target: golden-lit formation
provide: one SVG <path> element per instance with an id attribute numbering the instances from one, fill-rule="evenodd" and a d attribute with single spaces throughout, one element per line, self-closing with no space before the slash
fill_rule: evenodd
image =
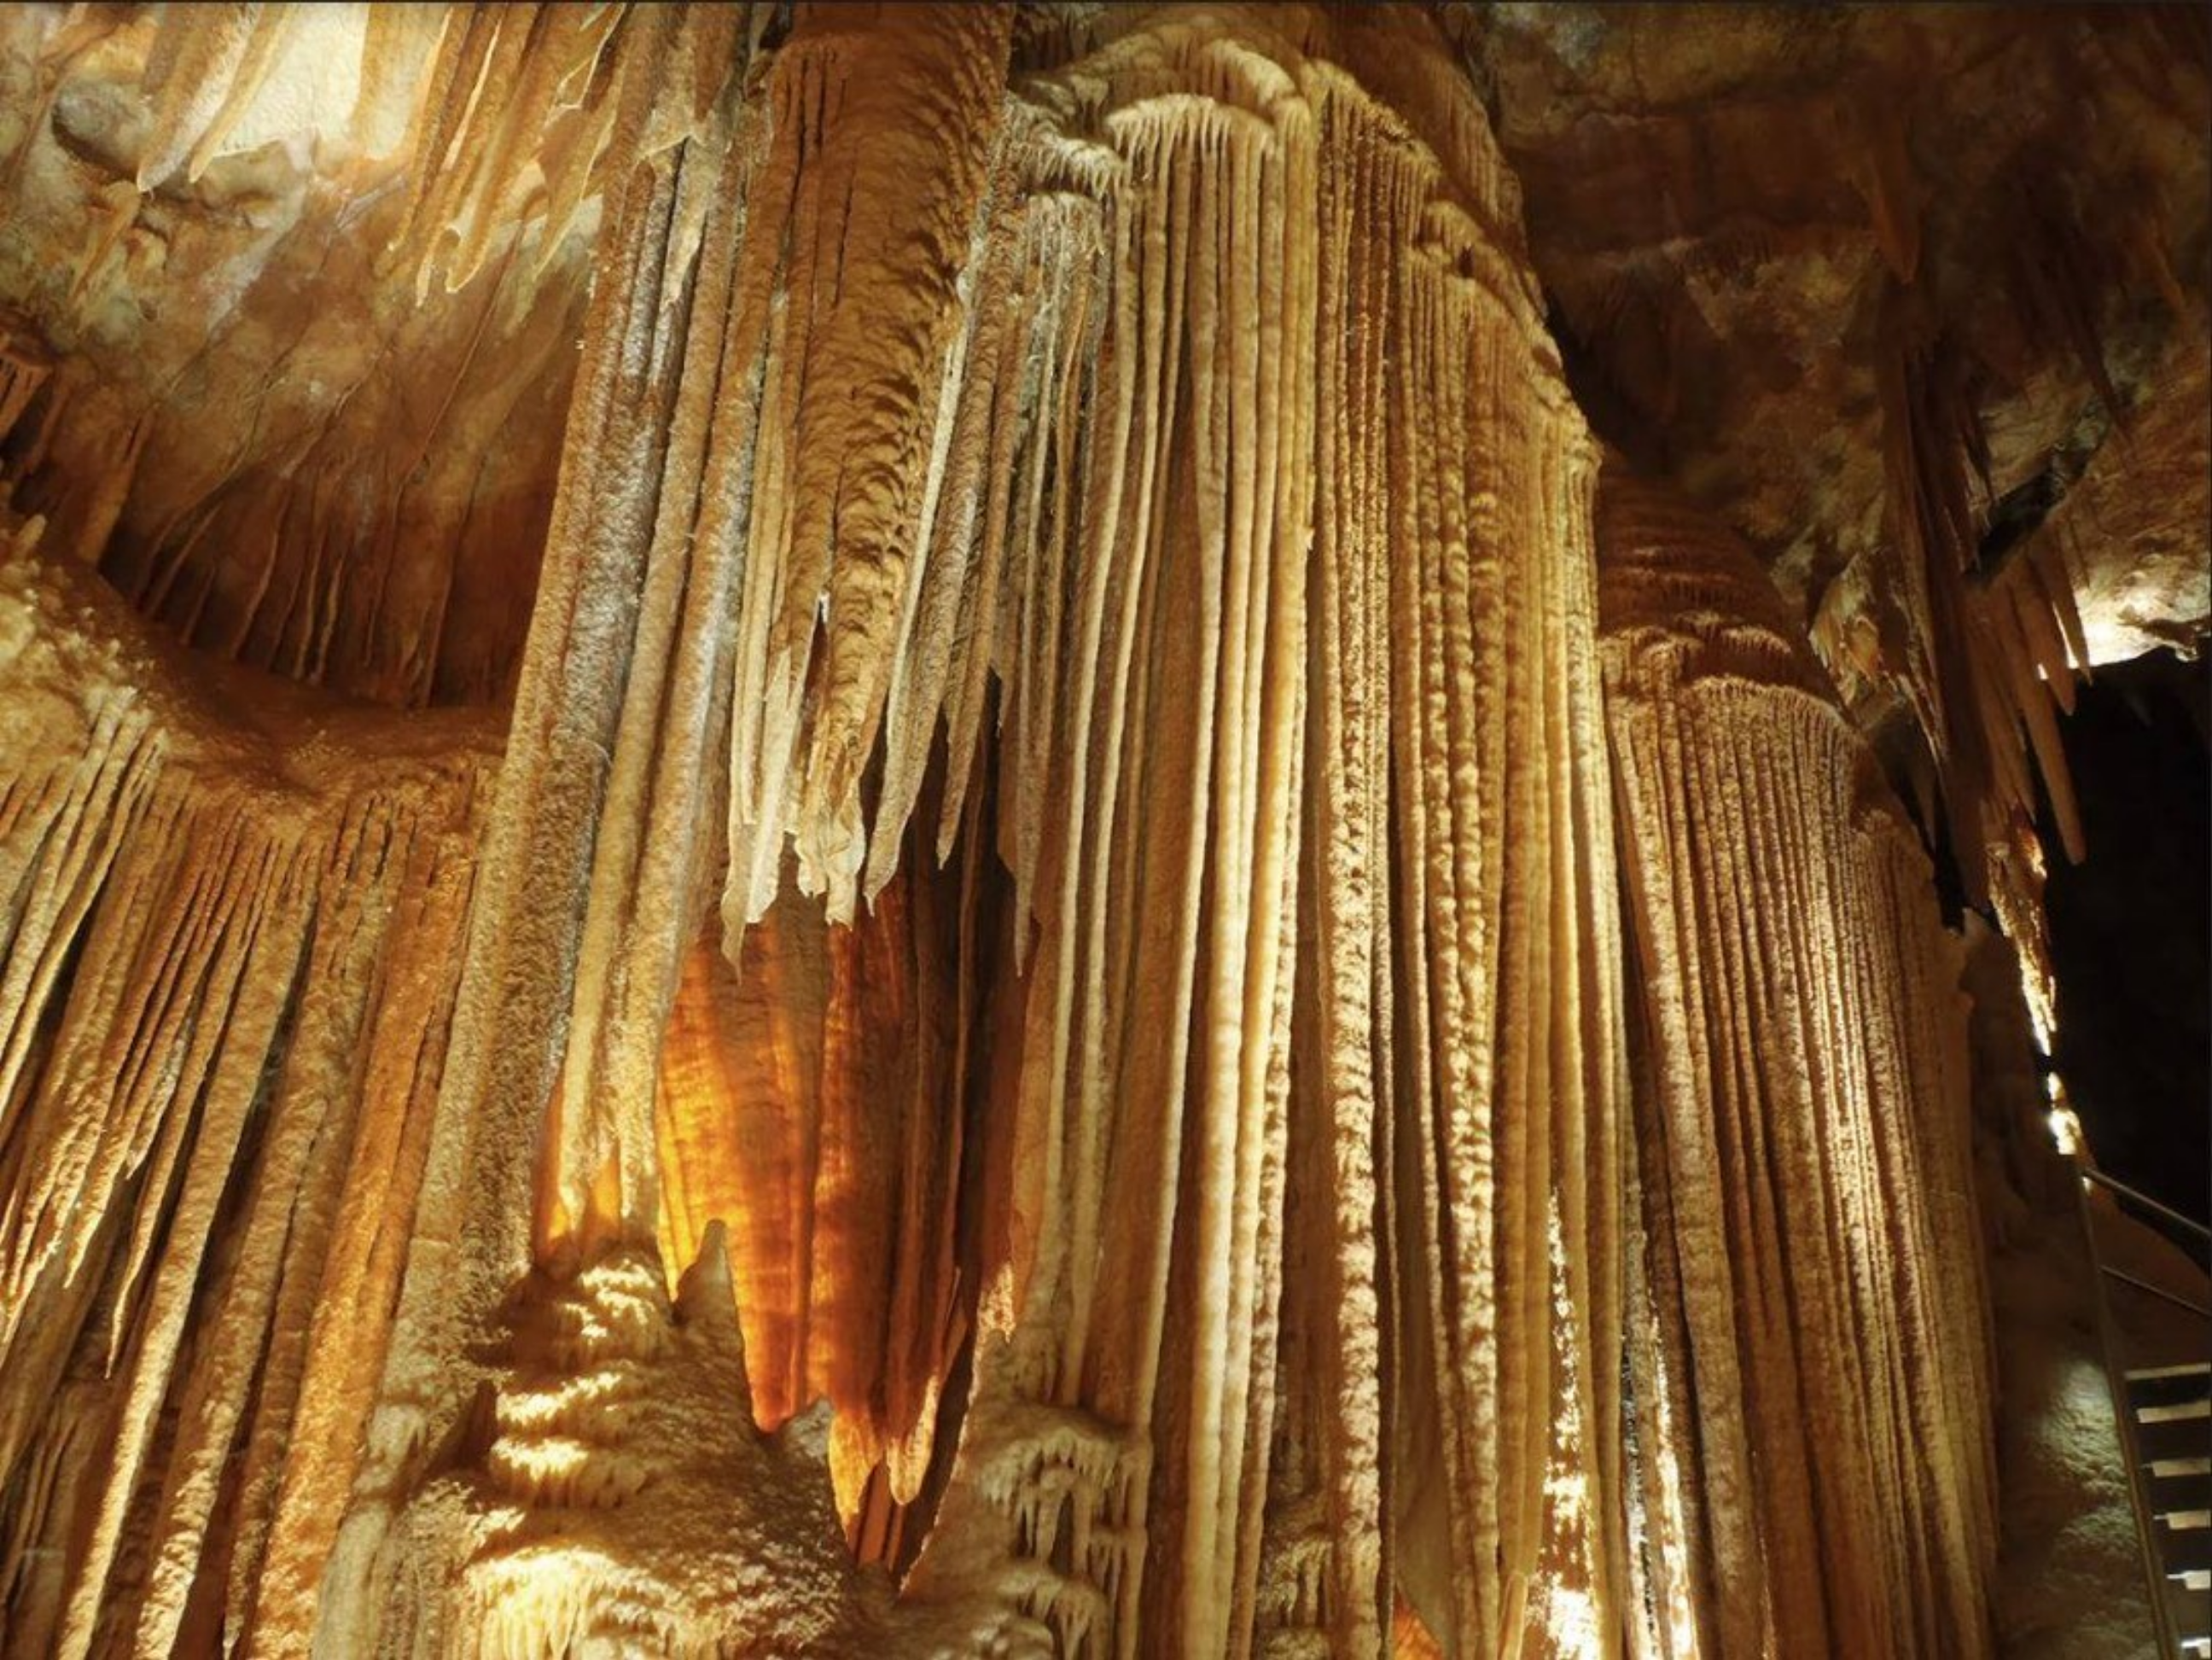
<path id="1" fill-rule="evenodd" d="M 890 1554 L 924 1493 L 939 1517 L 912 1580 L 920 1598 L 1000 1595 L 1060 1642 L 1241 1647 L 1273 1627 L 1372 1644 L 1401 1582 L 1425 1620 L 1462 1634 L 1542 1625 L 1555 1581 L 1612 1610 L 1605 1532 L 1546 1499 L 1545 1471 L 1560 1461 L 1600 1502 L 1617 1481 L 1619 1010 L 1589 610 L 1589 451 L 1505 240 L 1495 159 L 1468 144 L 1457 180 L 1352 77 L 1251 18 L 1239 40 L 1170 24 L 1123 38 L 1010 110 L 990 91 L 991 13 L 886 33 L 822 15 L 764 70 L 757 99 L 629 176 L 585 350 L 564 484 L 535 628 L 551 649 L 526 657 L 495 841 L 518 834 L 513 920 L 488 939 L 568 1020 L 540 1198 L 540 1255 L 588 1261 L 622 1237 L 677 1237 L 720 1206 L 735 1213 L 737 1280 L 767 1382 L 764 1422 L 828 1395 L 830 1467 L 848 1529 Z M 517 1063 L 484 1074 L 471 1116 L 524 1125 L 554 1079 Z M 696 951 L 698 853 L 720 836 L 726 966 Z M 812 266 L 822 213 L 872 191 L 842 247 L 836 285 Z M 911 82 L 939 94 L 911 129 L 866 117 L 865 98 Z M 591 717 L 572 676 L 586 642 L 628 675 Z M 565 913 L 581 941 L 574 968 L 512 941 Z M 655 1132 L 653 1067 L 672 1012 L 676 1031 Z M 868 819 L 860 765 L 881 736 L 881 785 Z M 905 816 L 927 799 L 938 830 L 908 846 Z M 1331 987 L 1299 1015 L 1297 976 Z M 1466 103 L 1432 117 L 1480 133 Z"/>
<path id="2" fill-rule="evenodd" d="M 2037 539 L 1986 582 L 1959 575 L 1977 526 L 1932 359 L 1886 357 L 1904 651 L 1834 615 L 1795 616 L 1745 547 L 1601 451 L 1571 391 L 1509 161 L 1461 52 L 1467 20 L 1431 6 L 550 5 L 25 9 L 0 29 L 0 1649 L 10 1653 L 1971 1656 L 1994 1651 L 1996 1401 L 1960 963 L 1915 830 L 1811 648 L 1911 693 L 1936 793 L 2048 1007 L 2034 776 L 2080 851 L 2054 719 L 2092 655 L 2059 544 Z M 1907 156 L 1893 132 L 1857 184 L 1899 283 L 1918 258 Z"/>
<path id="3" fill-rule="evenodd" d="M 373 1382 L 360 1363 L 383 1347 L 432 1116 L 459 946 L 497 732 L 473 714 L 412 720 L 323 708 L 281 682 L 180 662 L 86 573 L 38 552 L 36 520 L 19 529 L 0 580 L 10 766 L 0 812 L 8 970 L 0 985 L 7 1157 L 0 1334 L 0 1461 L 10 1475 L 9 1641 L 21 1651 L 201 1648 L 293 1583 L 269 1571 L 295 1549 L 319 1563 L 337 1517 L 314 1501 L 343 1483 Z"/>
<path id="4" fill-rule="evenodd" d="M 1773 591 L 1741 544 L 1662 494 L 1608 473 L 1600 518 L 1604 652 L 1637 1001 L 1638 1203 L 1650 1249 L 1630 1329 L 1641 1444 L 1660 1447 L 1669 1487 L 1644 1494 L 1654 1597 L 1688 1602 L 1692 1624 L 1656 1652 L 1768 1653 L 1817 1631 L 1834 1653 L 1984 1653 L 1996 1518 L 1992 1449 L 1975 1428 L 1991 1420 L 1993 1386 L 1975 1213 L 1958 950 L 1929 905 L 1926 860 Z M 1672 1583 L 1680 1576 L 1717 1592 L 1703 1602 Z"/>

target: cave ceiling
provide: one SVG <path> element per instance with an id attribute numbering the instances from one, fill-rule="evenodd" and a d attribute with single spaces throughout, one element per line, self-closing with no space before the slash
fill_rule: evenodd
<path id="1" fill-rule="evenodd" d="M 1532 252 L 1595 424 L 1744 534 L 1808 619 L 1885 535 L 1883 357 L 1903 351 L 1944 354 L 1966 384 L 1980 447 L 1975 483 L 1991 545 L 2031 534 L 2088 473 L 2098 500 L 2080 534 L 2086 617 L 2099 661 L 2191 638 L 2204 628 L 2206 179 L 2205 18 L 2192 8 L 1507 6 L 1450 15 L 1498 117 L 1499 140 L 1522 183 Z M 2133 439 L 2127 506 L 2106 478 L 2115 414 Z M 2167 589 L 2163 603 L 2124 599 L 2106 580 L 2106 564 Z"/>
<path id="2" fill-rule="evenodd" d="M 1886 467 L 1885 362 L 1917 356 L 1961 386 L 1977 522 L 1991 554 L 2039 535 L 2061 542 L 2096 660 L 2191 642 L 2212 617 L 2202 566 L 2206 465 L 2207 109 L 2203 17 L 2192 7 L 1559 6 L 1433 8 L 1495 123 L 1571 380 L 1600 435 L 1739 531 L 1829 648 L 1824 654 L 1869 722 L 1899 707 L 1849 637 L 1887 603 L 1881 552 L 1897 508 Z M 10 210 L 0 229 L 0 419 L 18 416 L 49 376 L 56 382 L 8 438 L 15 507 L 186 640 L 291 677 L 395 706 L 499 701 L 520 649 L 573 380 L 610 107 L 605 15 L 546 26 L 496 136 L 428 163 L 454 132 L 421 130 L 435 15 L 410 9 L 313 8 L 259 35 L 221 101 L 196 106 L 208 64 L 169 62 L 156 7 L 13 8 L 0 23 L 0 133 Z M 1113 7 L 1024 6 L 1016 28 L 1017 66 L 1042 72 L 1128 23 Z"/>

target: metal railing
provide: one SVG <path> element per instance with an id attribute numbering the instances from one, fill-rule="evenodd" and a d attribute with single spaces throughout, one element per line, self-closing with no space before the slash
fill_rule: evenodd
<path id="1" fill-rule="evenodd" d="M 2176 1656 L 2181 1652 L 2166 1597 L 2162 1554 L 2159 1549 L 2118 1329 L 2102 1282 L 2112 1279 L 2212 1322 L 2212 1309 L 2105 1263 L 2087 1196 L 2093 1184 L 2158 1219 L 2170 1230 L 2176 1228 L 2212 1244 L 2212 1229 L 2092 1167 L 2077 1152 L 2075 1156 L 2077 1213 L 2094 1274 L 2092 1282 L 2100 1347 L 2122 1448 L 2148 1602 L 2161 1656 Z"/>

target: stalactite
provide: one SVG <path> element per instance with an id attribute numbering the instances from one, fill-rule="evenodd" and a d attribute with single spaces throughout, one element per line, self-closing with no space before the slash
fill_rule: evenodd
<path id="1" fill-rule="evenodd" d="M 33 400 L 52 376 L 52 364 L 34 344 L 0 337 L 0 439 L 10 435 Z"/>
<path id="2" fill-rule="evenodd" d="M 2077 863 L 2087 852 L 2053 709 L 2071 709 L 2075 677 L 2091 672 L 2070 578 L 2048 538 L 1985 567 L 1978 551 L 1984 514 L 1977 510 L 1969 477 L 1978 471 L 1984 505 L 1989 495 L 1984 440 L 1962 356 L 1950 341 L 1927 338 L 1924 301 L 1893 287 L 1885 299 L 1886 354 L 1881 366 L 1892 545 L 1885 563 L 1898 579 L 1887 604 L 1903 621 L 1904 667 L 1899 677 L 1932 756 L 1950 842 L 1972 901 L 1988 903 L 2018 944 L 2030 1001 L 2046 1036 L 2053 1030 L 2053 994 L 2041 915 L 2044 859 L 2037 831 L 2039 781 L 2066 856 Z M 2035 278 L 2045 313 L 2058 308 L 2104 394 L 2112 397 L 2080 277 L 2057 285 Z"/>
<path id="3" fill-rule="evenodd" d="M 198 644 L 280 673 L 398 705 L 494 702 L 508 689 L 544 527 L 545 465 L 569 392 L 583 285 L 577 280 L 610 167 L 611 122 L 638 58 L 629 7 L 557 3 L 538 7 L 247 5 L 79 9 L 46 31 L 29 13 L 12 25 L 41 40 L 38 111 L 10 160 L 17 186 L 6 259 L 55 258 L 41 243 L 64 231 L 68 282 L 27 293 L 30 331 L 68 338 L 105 371 L 99 398 L 33 402 L 43 465 L 17 467 L 17 507 L 50 518 L 53 541 L 99 564 L 134 600 Z M 718 7 L 685 34 L 703 43 L 676 71 L 690 90 L 647 147 L 674 143 L 711 105 L 739 56 L 731 31 L 762 27 L 769 11 Z M 216 246 L 181 204 L 203 200 L 244 228 L 241 246 Z M 270 134 L 313 165 L 290 179 L 275 175 L 268 161 Z M 175 285 L 167 310 L 130 297 L 149 274 Z M 143 120 L 112 114 L 117 94 L 143 101 Z"/>
<path id="4" fill-rule="evenodd" d="M 1985 1602 L 1995 1543 L 1990 1358 L 1978 1276 L 1956 947 L 1938 926 L 1927 865 L 1873 763 L 1747 551 L 1688 509 L 1608 470 L 1601 500 L 1602 648 L 1639 1019 L 1637 1104 L 1645 1255 L 1632 1349 L 1640 1450 L 1661 1467 L 1645 1475 L 1644 1572 L 1692 1586 L 1695 1635 L 1647 1603 L 1646 1652 L 1983 1654 L 1992 1641 Z M 1669 1420 L 1695 1402 L 1695 1426 Z"/>
<path id="5" fill-rule="evenodd" d="M 967 837 L 954 873 L 933 874 L 926 847 L 915 848 L 878 901 L 848 929 L 830 929 L 819 907 L 789 887 L 746 938 L 735 969 L 708 939 L 690 952 L 661 1061 L 657 1138 L 661 1182 L 659 1245 L 664 1262 L 692 1262 L 709 1219 L 726 1216 L 738 1225 L 730 1246 L 758 1423 L 775 1429 L 817 1398 L 832 1402 L 831 1456 L 841 1515 L 855 1529 L 871 1476 L 880 1478 L 884 1502 L 901 1511 L 921 1499 L 953 1371 L 975 1320 L 975 1296 L 992 1264 L 961 1235 L 989 1127 L 993 1080 L 1018 1069 L 1018 1030 L 999 1024 L 985 995 L 1006 945 L 998 889 L 981 862 L 985 838 Z"/>
<path id="6" fill-rule="evenodd" d="M 287 1380 L 297 1360 L 270 1356 L 272 1333 L 296 1334 L 363 1243 L 333 1231 L 330 1214 L 386 1172 L 362 1152 L 384 1117 L 404 1113 L 410 1076 L 437 1064 L 439 1006 L 450 989 L 447 940 L 468 893 L 473 818 L 488 757 L 480 723 L 441 721 L 408 735 L 356 716 L 308 724 L 260 685 L 203 696 L 110 596 L 30 548 L 27 534 L 0 570 L 8 615 L 7 699 L 36 761 L 10 776 L 4 801 L 9 974 L 0 986 L 0 1148 L 8 1188 L 1 1217 L 0 1477 L 8 1486 L 6 1620 L 12 1642 L 78 1652 L 103 1642 L 168 1650 L 197 1599 L 220 1598 L 223 1566 L 267 1521 L 271 1490 L 251 1471 L 288 1441 L 309 1442 Z M 375 1331 L 356 1327 L 342 1341 L 375 1347 Z M 243 721 L 244 697 L 267 711 Z"/>
<path id="7" fill-rule="evenodd" d="M 1852 142 L 1846 151 L 1854 187 L 1865 201 L 1874 236 L 1892 276 L 1899 283 L 1910 284 L 1916 279 L 1921 255 L 1921 184 L 1914 171 L 1910 148 L 1910 113 L 1864 94 L 1845 107 L 1847 132 Z"/>
<path id="8" fill-rule="evenodd" d="M 318 258 L 386 282 L 453 374 L 412 397 L 265 406 L 285 437 L 281 484 L 97 382 L 0 351 L 0 436 L 34 506 L 48 445 L 88 446 L 136 421 L 98 499 L 53 504 L 70 549 L 203 649 L 155 646 L 143 618 L 27 547 L 0 561 L 0 691 L 36 707 L 40 741 L 0 759 L 0 1607 L 11 1639 L 69 1651 L 1733 1654 L 1976 1651 L 1993 1535 L 1951 995 L 1923 868 L 1786 627 L 1754 611 L 1749 579 L 1674 521 L 1631 514 L 1601 651 L 1595 523 L 1597 454 L 1569 396 L 1524 244 L 1517 188 L 1443 35 L 1424 9 L 1249 6 L 1017 18 L 1011 9 L 540 6 L 371 14 L 343 128 L 384 194 L 319 224 Z M 355 490 L 353 435 L 411 470 L 489 465 L 526 408 L 565 410 L 503 750 L 490 716 L 361 710 L 323 684 L 411 705 L 454 675 L 452 601 L 481 544 L 497 573 L 513 526 L 481 525 L 450 565 L 408 559 L 412 520 Z M 2077 659 L 2049 560 L 1915 593 L 1930 731 L 1975 734 Z M 303 12 L 240 8 L 148 27 L 146 179 L 217 176 Z M 1901 356 L 1892 386 L 1900 496 L 1924 559 L 1957 551 L 1961 387 Z M 275 663 L 309 685 L 273 697 L 216 658 Z M 2031 787 L 2017 745 L 1984 745 L 2015 802 Z M 495 641 L 458 677 L 481 697 L 505 675 Z M 1903 196 L 1878 210 L 1908 271 Z"/>

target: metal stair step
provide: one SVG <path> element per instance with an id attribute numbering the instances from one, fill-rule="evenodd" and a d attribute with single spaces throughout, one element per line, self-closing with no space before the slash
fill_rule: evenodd
<path id="1" fill-rule="evenodd" d="M 2212 1435 L 2208 1435 L 2208 1426 L 2203 1420 L 2175 1420 L 2136 1423 L 2135 1433 L 2139 1458 L 2146 1463 L 2184 1462 L 2194 1459 L 2202 1466 L 2212 1452 Z"/>
<path id="2" fill-rule="evenodd" d="M 2203 1433 L 2212 1419 L 2212 1399 L 2204 1395 L 2200 1385 L 2191 1384 L 2185 1389 L 2153 1385 L 2131 1386 L 2128 1392 L 2130 1415 L 2137 1425 L 2167 1423 L 2194 1423 Z"/>
<path id="3" fill-rule="evenodd" d="M 2182 1402 L 2163 1404 L 2144 1404 L 2136 1408 L 2136 1415 L 2139 1422 L 2145 1425 L 2194 1421 L 2202 1423 L 2212 1420 L 2212 1397 L 2199 1397 Z"/>
<path id="4" fill-rule="evenodd" d="M 2092 1183 L 2212 1243 L 2212 1231 L 2076 1159 L 2084 1198 L 2079 1212 L 2084 1244 L 2093 1268 L 2094 1301 L 2106 1374 L 2118 1412 L 2115 1429 L 2130 1452 L 2131 1503 L 2162 1636 L 2181 1655 L 2212 1660 L 2212 1360 L 2130 1367 L 2111 1301 L 2112 1285 L 2119 1284 L 2197 1309 L 2197 1303 L 2172 1295 L 2104 1262 L 2087 1195 Z"/>
<path id="5" fill-rule="evenodd" d="M 2170 1576 L 2164 1585 L 2164 1598 L 2172 1632 L 2182 1641 L 2185 1651 L 2188 1639 L 2212 1636 L 2212 1592 L 2190 1588 Z"/>
<path id="6" fill-rule="evenodd" d="M 2212 1568 L 2212 1533 L 2202 1528 L 2176 1528 L 2166 1516 L 2154 1519 L 2154 1528 L 2162 1572 L 2168 1574 L 2198 1569 Z"/>
<path id="7" fill-rule="evenodd" d="M 2179 1405 L 2203 1400 L 2212 1394 L 2212 1369 L 2203 1364 L 2191 1364 L 2137 1369 L 2124 1373 L 2125 1393 L 2131 1411 L 2139 1416 L 2146 1408 Z"/>
<path id="8" fill-rule="evenodd" d="M 2212 1475 L 2200 1473 L 2182 1475 L 2158 1473 L 2155 1467 L 2146 1472 L 2147 1508 L 2154 1517 L 2171 1512 L 2212 1510 Z"/>

